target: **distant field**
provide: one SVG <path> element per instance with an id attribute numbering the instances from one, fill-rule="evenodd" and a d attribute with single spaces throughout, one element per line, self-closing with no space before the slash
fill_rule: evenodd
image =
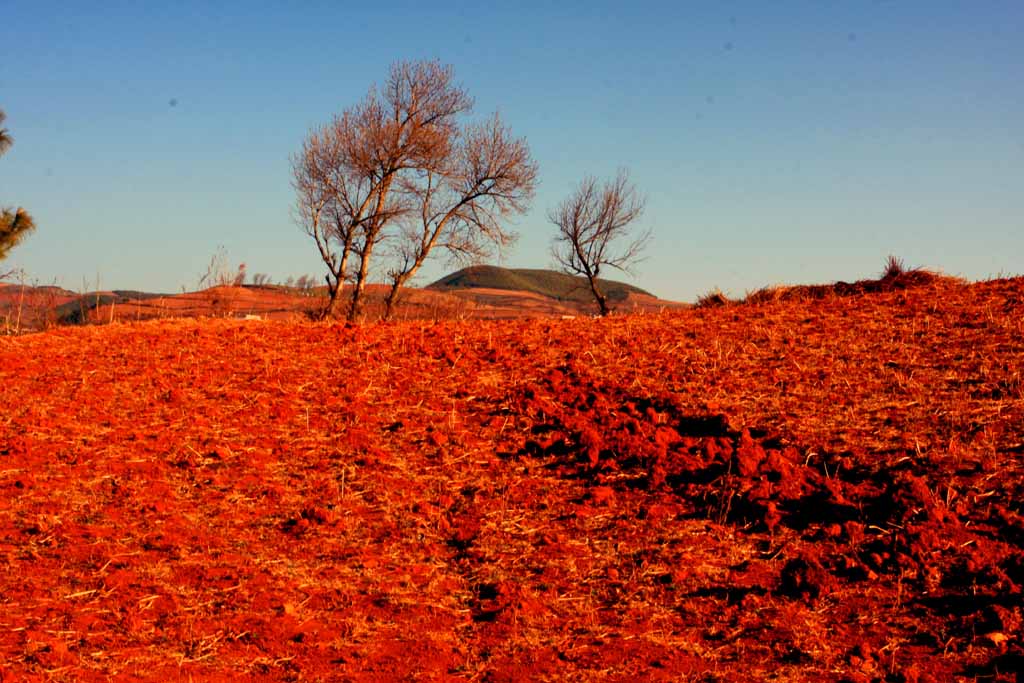
<path id="1" fill-rule="evenodd" d="M 55 326 L 194 317 L 234 317 L 257 316 L 268 319 L 297 321 L 311 318 L 327 301 L 324 287 L 305 290 L 277 285 L 218 286 L 199 291 L 174 294 L 158 294 L 125 290 L 77 293 L 57 287 L 26 286 L 0 282 L 0 333 L 35 331 Z M 529 274 L 511 279 L 453 274 L 450 284 L 402 290 L 394 315 L 395 320 L 426 320 L 470 318 L 499 319 L 593 315 L 596 309 L 588 289 L 579 289 L 579 283 L 568 276 L 541 270 L 522 270 L 513 272 Z M 661 300 L 634 287 L 608 282 L 612 307 L 622 313 L 659 310 L 683 306 L 675 302 Z M 381 318 L 386 285 L 367 285 L 364 306 L 364 320 Z M 343 316 L 349 295 L 343 291 L 339 311 Z"/>
<path id="2" fill-rule="evenodd" d="M 941 279 L 899 291 L 667 311 L 602 319 L 447 320 L 356 326 L 287 320 L 164 320 L 62 328 L 0 341 L 0 681 L 282 680 L 663 681 L 1015 681 L 1024 661 L 1024 278 L 967 285 Z"/>

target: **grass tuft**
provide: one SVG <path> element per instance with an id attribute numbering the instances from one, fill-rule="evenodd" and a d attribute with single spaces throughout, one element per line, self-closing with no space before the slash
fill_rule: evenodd
<path id="1" fill-rule="evenodd" d="M 719 288 L 715 288 L 697 298 L 696 307 L 701 308 L 708 308 L 725 306 L 733 303 Z"/>
<path id="2" fill-rule="evenodd" d="M 889 255 L 884 268 L 880 277 L 884 280 L 898 278 L 906 273 L 907 269 L 903 260 L 893 255 Z"/>

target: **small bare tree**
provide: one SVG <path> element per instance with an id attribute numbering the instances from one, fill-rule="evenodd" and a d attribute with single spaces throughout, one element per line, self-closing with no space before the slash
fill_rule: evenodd
<path id="1" fill-rule="evenodd" d="M 601 315 L 606 317 L 611 311 L 606 296 L 601 289 L 599 280 L 603 267 L 607 266 L 629 273 L 649 241 L 652 233 L 648 230 L 633 236 L 630 225 L 643 214 L 646 202 L 629 180 L 628 171 L 620 170 L 616 178 L 603 184 L 591 176 L 586 176 L 573 193 L 555 208 L 549 211 L 548 218 L 558 229 L 552 245 L 552 255 L 559 268 L 564 272 L 586 277 Z"/>
<path id="2" fill-rule="evenodd" d="M 358 319 L 375 251 L 383 243 L 390 240 L 396 264 L 387 271 L 391 281 L 385 315 L 390 315 L 400 289 L 413 277 L 435 248 L 441 247 L 456 257 L 488 254 L 488 245 L 506 246 L 514 237 L 497 221 L 509 213 L 523 211 L 532 194 L 537 172 L 524 141 L 513 139 L 496 117 L 487 125 L 465 129 L 458 118 L 472 110 L 472 99 L 454 82 L 451 68 L 432 61 L 393 64 L 388 81 L 379 94 L 374 88 L 361 103 L 336 116 L 331 124 L 310 131 L 301 153 L 292 160 L 301 224 L 314 240 L 328 269 L 327 282 L 330 296 L 325 316 L 333 311 L 338 292 L 346 279 L 353 282 L 348 319 Z"/>
<path id="3" fill-rule="evenodd" d="M 230 265 L 226 249 L 223 245 L 219 245 L 211 257 L 204 274 L 199 277 L 197 288 L 199 290 L 212 287 L 233 286 L 241 286 L 244 282 L 246 275 L 246 265 L 242 262 L 234 271 Z"/>

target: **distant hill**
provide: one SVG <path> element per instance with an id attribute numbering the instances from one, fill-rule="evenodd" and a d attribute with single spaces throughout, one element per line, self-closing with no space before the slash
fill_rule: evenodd
<path id="1" fill-rule="evenodd" d="M 164 297 L 168 295 L 129 290 L 115 290 L 106 292 L 92 292 L 80 295 L 71 293 L 72 299 L 56 306 L 55 311 L 57 322 L 63 324 L 80 324 L 89 320 L 100 307 L 108 307 L 112 305 L 123 305 L 133 302 L 144 301 Z"/>
<path id="2" fill-rule="evenodd" d="M 427 289 L 440 290 L 473 289 L 485 289 L 529 292 L 560 301 L 573 302 L 592 302 L 592 296 L 586 279 L 551 270 L 539 269 L 511 269 L 488 265 L 468 267 L 450 274 L 427 286 Z M 652 297 L 649 292 L 628 284 L 610 280 L 599 279 L 600 286 L 610 301 L 619 302 L 626 300 L 631 294 Z"/>

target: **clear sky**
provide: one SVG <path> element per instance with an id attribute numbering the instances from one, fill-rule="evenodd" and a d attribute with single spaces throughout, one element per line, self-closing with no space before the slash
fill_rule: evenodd
<path id="1" fill-rule="evenodd" d="M 120 288 L 170 292 L 193 289 L 219 244 L 233 261 L 278 278 L 323 272 L 314 246 L 291 220 L 290 160 L 309 128 L 359 101 L 395 60 L 438 59 L 452 65 L 483 117 L 497 109 L 513 132 L 526 137 L 540 166 L 540 185 L 532 211 L 514 223 L 521 239 L 503 263 L 515 267 L 548 267 L 551 230 L 545 215 L 586 173 L 609 177 L 625 166 L 649 201 L 641 223 L 656 235 L 634 282 L 667 299 L 690 300 L 716 286 L 736 295 L 767 284 L 849 280 L 878 274 L 887 255 L 972 279 L 1024 273 L 1024 1 L 931 0 L 491 3 L 31 2 L 3 0 L 0 51 L 0 104 L 16 144 L 0 161 L 0 205 L 23 205 L 34 217 L 39 229 L 2 264 L 26 269 L 31 279 L 75 289 Z M 418 281 L 423 285 L 446 271 L 444 262 L 433 264 Z"/>

